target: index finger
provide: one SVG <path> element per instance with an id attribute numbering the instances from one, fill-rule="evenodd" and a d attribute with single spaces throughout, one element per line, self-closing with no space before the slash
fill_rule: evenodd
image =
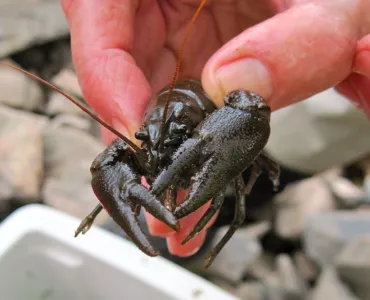
<path id="1" fill-rule="evenodd" d="M 82 90 L 87 102 L 99 115 L 103 119 L 118 130 L 132 133 L 140 126 L 143 114 L 151 94 L 151 89 L 144 75 L 138 67 L 130 53 L 133 46 L 135 13 L 138 6 L 138 0 L 123 0 L 119 1 L 109 0 L 60 0 L 70 28 L 73 61 Z"/>

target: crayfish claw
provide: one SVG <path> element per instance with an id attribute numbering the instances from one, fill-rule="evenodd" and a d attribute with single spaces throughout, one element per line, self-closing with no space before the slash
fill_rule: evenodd
<path id="1" fill-rule="evenodd" d="M 136 183 L 131 184 L 126 186 L 127 192 L 130 198 L 134 199 L 151 214 L 157 219 L 162 221 L 166 224 L 171 228 L 178 232 L 179 226 L 178 220 L 174 216 L 171 211 L 166 208 L 163 204 L 152 195 L 148 189 L 141 185 Z"/>
<path id="2" fill-rule="evenodd" d="M 201 170 L 196 174 L 194 182 L 188 195 L 187 199 L 175 208 L 174 213 L 175 217 L 180 219 L 195 211 L 219 193 L 220 190 L 226 189 L 227 183 L 224 179 L 220 170 L 217 158 L 211 158 L 205 162 Z"/>
<path id="3" fill-rule="evenodd" d="M 185 141 L 174 155 L 172 162 L 168 167 L 168 168 L 161 172 L 152 184 L 151 189 L 152 193 L 157 196 L 162 194 L 170 185 L 175 185 L 180 179 L 194 164 L 199 158 L 200 144 L 198 139 L 189 139 Z"/>

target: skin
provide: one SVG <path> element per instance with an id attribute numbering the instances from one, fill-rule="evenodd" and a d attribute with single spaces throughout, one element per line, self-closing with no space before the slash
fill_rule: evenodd
<path id="1" fill-rule="evenodd" d="M 223 106 L 223 98 L 227 92 L 239 88 L 249 89 L 258 93 L 267 100 L 273 111 L 304 99 L 333 86 L 366 112 L 370 114 L 370 20 L 368 16 L 370 9 L 370 0 L 259 0 L 208 0 L 193 29 L 186 47 L 180 77 L 201 78 L 203 87 L 218 107 Z M 60 0 L 70 26 L 73 60 L 82 89 L 86 100 L 104 120 L 134 140 L 134 133 L 140 127 L 145 110 L 153 107 L 152 95 L 170 81 L 175 69 L 176 57 L 189 21 L 201 0 Z M 180 246 L 181 242 L 207 208 L 203 207 L 180 221 L 181 231 L 176 233 L 147 214 L 147 220 L 151 234 L 166 237 L 169 251 L 177 256 L 187 256 L 196 252 L 203 243 L 206 232 L 201 232 L 185 246 Z M 114 137 L 105 131 L 105 139 L 107 143 Z M 184 192 L 179 193 L 179 203 L 184 197 Z"/>

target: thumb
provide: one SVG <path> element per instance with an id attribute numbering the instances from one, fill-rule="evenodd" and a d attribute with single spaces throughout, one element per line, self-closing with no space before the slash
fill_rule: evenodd
<path id="1" fill-rule="evenodd" d="M 359 17 L 361 8 L 352 4 L 352 1 L 330 1 L 332 5 L 316 4 L 308 4 L 296 6 L 276 16 L 245 31 L 225 45 L 207 62 L 202 75 L 202 82 L 205 90 L 215 102 L 217 106 L 223 106 L 223 98 L 229 91 L 241 88 L 253 90 L 269 101 L 270 106 L 274 110 L 301 100 L 335 85 L 345 79 L 352 72 L 352 63 L 359 34 L 358 23 L 362 21 Z"/>

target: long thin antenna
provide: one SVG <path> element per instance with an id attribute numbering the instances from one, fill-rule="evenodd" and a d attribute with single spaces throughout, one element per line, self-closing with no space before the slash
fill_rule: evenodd
<path id="1" fill-rule="evenodd" d="M 50 83 L 35 75 L 29 72 L 10 64 L 0 61 L 0 65 L 4 65 L 19 71 L 29 76 L 35 80 L 40 82 L 52 89 L 58 92 L 68 99 L 70 101 L 80 108 L 83 111 L 113 133 L 124 141 L 130 146 L 140 155 L 141 155 L 145 156 L 145 152 L 141 150 L 138 146 L 134 144 L 131 140 L 124 136 L 112 127 L 102 120 L 100 118 L 87 108 L 69 95 Z"/>
<path id="2" fill-rule="evenodd" d="M 173 76 L 170 86 L 167 100 L 165 106 L 162 120 L 161 125 L 161 136 L 160 141 L 159 152 L 163 151 L 164 140 L 165 128 L 165 124 L 167 116 L 169 104 L 172 98 L 173 94 L 174 85 L 175 85 L 179 74 L 182 58 L 185 46 L 192 28 L 196 20 L 204 6 L 206 2 L 206 0 L 202 0 L 202 1 L 197 10 L 193 16 L 191 21 L 186 31 L 184 39 L 181 46 L 177 60 L 176 69 Z"/>

